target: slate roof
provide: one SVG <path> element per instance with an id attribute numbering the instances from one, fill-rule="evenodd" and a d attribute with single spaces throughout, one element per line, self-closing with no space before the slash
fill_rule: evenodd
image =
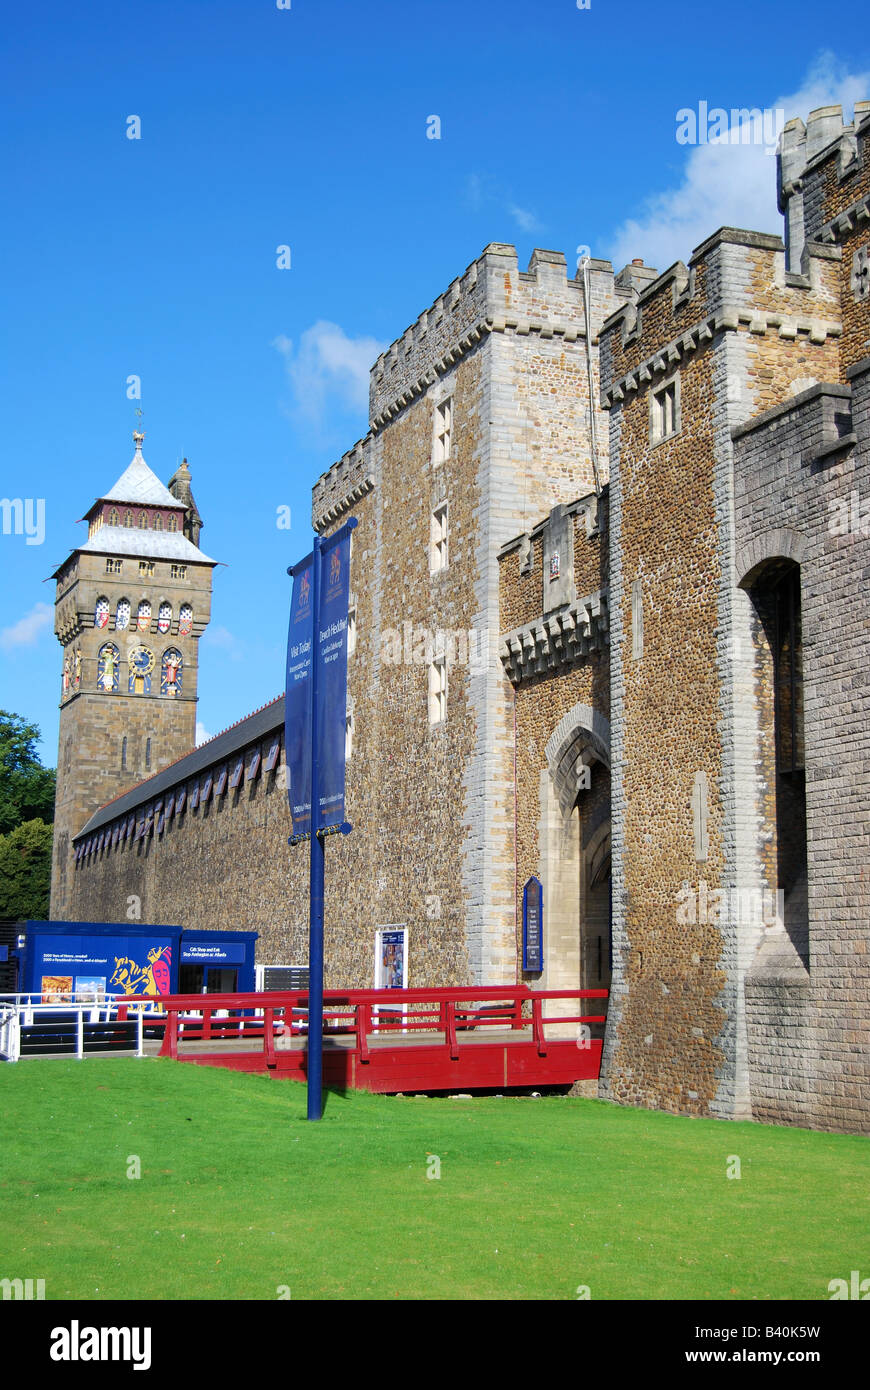
<path id="1" fill-rule="evenodd" d="M 72 839 L 76 841 L 125 816 L 145 803 L 153 800 L 215 764 L 220 763 L 272 732 L 282 730 L 284 725 L 284 694 L 249 715 L 156 774 L 100 808 Z"/>
<path id="2" fill-rule="evenodd" d="M 134 458 L 109 492 L 97 500 L 125 502 L 141 505 L 173 507 L 177 509 L 183 506 L 148 466 L 141 452 L 141 446 L 137 446 Z"/>
<path id="3" fill-rule="evenodd" d="M 215 565 L 219 563 L 206 555 L 180 531 L 172 532 L 104 525 L 84 544 L 75 549 L 80 552 L 122 556 L 135 556 L 152 559 L 168 559 L 173 561 L 194 562 Z"/>

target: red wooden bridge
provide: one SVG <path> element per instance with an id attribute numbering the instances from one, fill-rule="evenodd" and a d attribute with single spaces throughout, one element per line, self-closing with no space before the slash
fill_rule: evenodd
<path id="1" fill-rule="evenodd" d="M 598 1079 L 605 1014 L 583 1014 L 582 1000 L 606 1000 L 607 990 L 534 991 L 519 983 L 511 986 L 434 989 L 324 991 L 323 1080 L 326 1087 L 383 1093 L 570 1086 L 574 1081 Z M 306 1080 L 308 1013 L 308 991 L 295 992 L 171 995 L 159 1000 L 165 1019 L 148 1017 L 145 1031 L 163 1030 L 159 1054 L 179 1060 Z M 121 1018 L 139 998 L 120 1001 Z"/>

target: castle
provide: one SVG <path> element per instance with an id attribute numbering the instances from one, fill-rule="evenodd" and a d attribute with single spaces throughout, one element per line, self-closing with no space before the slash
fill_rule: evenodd
<path id="1" fill-rule="evenodd" d="M 314 484 L 312 525 L 325 535 L 353 514 L 346 802 L 354 833 L 331 840 L 327 855 L 326 986 L 370 987 L 377 929 L 405 931 L 408 985 L 499 984 L 523 978 L 536 988 L 610 987 L 600 1094 L 622 1102 L 696 1114 L 861 1131 L 870 1120 L 870 886 L 866 865 L 870 755 L 870 607 L 863 583 L 870 556 L 870 102 L 846 125 L 837 106 L 788 123 L 779 142 L 778 185 L 786 238 L 723 227 L 665 272 L 587 259 L 570 278 L 563 254 L 537 249 L 523 272 L 511 245 L 491 244 L 373 365 L 368 433 Z M 133 465 L 90 513 L 91 535 L 57 573 L 57 632 L 64 654 L 52 917 L 116 922 L 131 894 L 155 922 L 171 901 L 181 926 L 254 928 L 262 961 L 301 966 L 307 958 L 307 847 L 290 847 L 281 698 L 193 750 L 197 639 L 208 620 L 211 570 L 185 468 L 164 489 L 137 451 Z M 523 971 L 523 886 L 535 878 L 543 885 L 543 960 Z"/>

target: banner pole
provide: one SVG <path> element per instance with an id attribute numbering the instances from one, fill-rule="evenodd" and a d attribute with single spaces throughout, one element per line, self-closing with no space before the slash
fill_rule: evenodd
<path id="1" fill-rule="evenodd" d="M 310 884 L 309 974 L 307 1120 L 320 1120 L 322 1116 L 323 970 L 324 880 L 325 858 L 324 840 L 319 831 L 318 705 L 317 696 L 321 537 L 315 536 L 312 569 L 312 638 L 311 673 L 309 686 L 311 750 Z"/>

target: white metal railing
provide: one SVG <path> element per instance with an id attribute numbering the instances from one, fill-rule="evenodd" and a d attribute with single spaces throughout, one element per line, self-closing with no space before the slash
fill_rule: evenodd
<path id="1" fill-rule="evenodd" d="M 19 1061 L 20 1051 L 20 1026 L 18 1009 L 5 1005 L 0 1005 L 0 1060 L 11 1062 Z"/>
<path id="2" fill-rule="evenodd" d="M 85 1056 L 84 1033 L 85 1021 L 94 1024 L 110 1024 L 119 1022 L 119 1000 L 125 996 L 110 996 L 99 1001 L 43 1002 L 39 993 L 0 995 L 0 1059 L 10 1062 L 20 1060 L 21 1027 L 31 1027 L 42 1019 L 49 1020 L 66 1014 L 66 1020 L 58 1023 L 59 1029 L 68 1026 L 70 1013 L 74 1015 L 75 1037 L 75 1055 L 79 1060 Z M 141 1005 L 137 1002 L 127 1002 L 123 1005 L 127 1021 L 136 1023 L 136 1057 L 144 1056 L 144 1026 L 147 1019 L 163 1016 L 156 1001 L 150 997 L 143 997 Z"/>

